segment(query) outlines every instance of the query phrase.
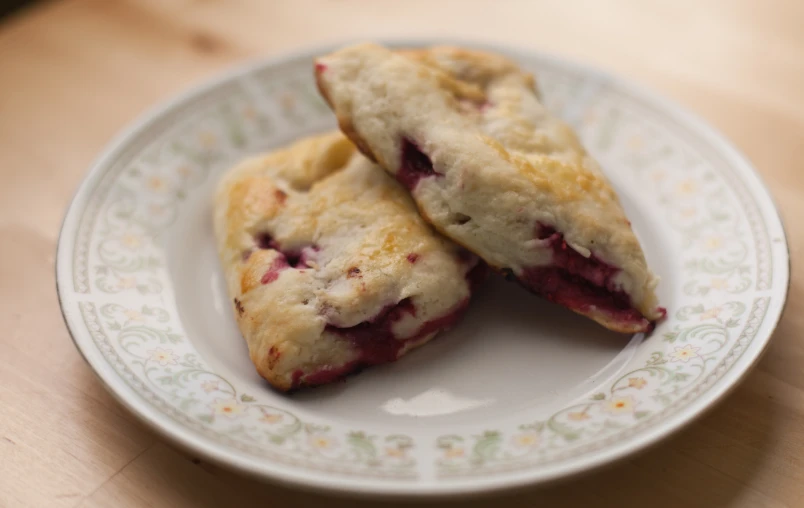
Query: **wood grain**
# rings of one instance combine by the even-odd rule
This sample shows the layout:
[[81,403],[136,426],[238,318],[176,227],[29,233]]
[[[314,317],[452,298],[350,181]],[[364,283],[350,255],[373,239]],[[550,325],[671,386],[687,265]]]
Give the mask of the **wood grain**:
[[[0,507],[55,507],[370,506],[374,503],[336,499],[265,485],[189,458],[145,429],[107,394],[75,350],[59,315],[53,277],[53,258],[59,224],[72,193],[92,159],[116,131],[149,106],[235,62],[336,39],[396,35],[434,35],[486,39],[540,49],[595,64],[652,87],[688,106],[724,132],[753,160],[774,193],[786,221],[793,259],[797,262],[804,243],[804,189],[798,180],[804,151],[804,3],[799,0],[674,0],[579,0],[575,1],[411,0],[393,2],[374,0],[68,0],[48,2],[7,19],[0,27],[0,299],[0,358]],[[802,274],[794,270],[788,308],[767,354],[748,380],[717,409],[675,437],[643,455],[580,479],[516,496],[463,501],[464,506],[516,506],[804,507],[804,308]]]

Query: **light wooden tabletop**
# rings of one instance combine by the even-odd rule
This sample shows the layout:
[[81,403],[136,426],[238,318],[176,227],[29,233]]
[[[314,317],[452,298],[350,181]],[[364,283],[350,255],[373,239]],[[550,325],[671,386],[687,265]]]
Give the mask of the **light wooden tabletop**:
[[[725,133],[754,162],[774,194],[786,220],[793,259],[797,260],[804,241],[804,185],[798,180],[804,156],[804,3],[800,0],[580,0],[576,1],[414,0],[399,1],[343,0],[63,0],[48,2],[0,23],[0,329],[0,507],[133,506],[179,507],[192,506],[368,506],[373,503],[335,499],[262,484],[186,456],[148,430],[109,396],[74,348],[61,319],[54,286],[54,252],[60,221],[71,196],[93,158],[113,134],[149,106],[237,61],[340,38],[422,34],[486,39],[539,49],[585,61],[653,87],[700,114]],[[789,304],[769,351],[749,379],[715,410],[683,432],[641,456],[583,478],[516,497],[467,501],[467,506],[600,506],[635,507],[723,506],[758,507],[804,506],[804,299],[804,277],[794,268]]]

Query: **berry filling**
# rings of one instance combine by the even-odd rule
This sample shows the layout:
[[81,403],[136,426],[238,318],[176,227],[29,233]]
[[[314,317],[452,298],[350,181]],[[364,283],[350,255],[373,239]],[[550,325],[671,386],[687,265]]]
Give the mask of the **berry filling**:
[[261,281],[262,284],[268,284],[277,280],[280,273],[290,267],[285,257],[280,255],[280,256],[274,259],[271,265],[264,275],[262,276]]
[[265,232],[255,236],[255,242],[260,249],[269,249],[276,250],[279,256],[275,258],[267,272],[262,276],[261,283],[267,284],[278,279],[280,272],[288,268],[301,269],[308,268],[310,261],[320,249],[315,245],[303,247],[300,251],[291,250],[283,251],[280,247],[279,243],[270,235]]
[[[292,387],[321,385],[335,381],[366,366],[391,362],[397,359],[406,342],[419,340],[432,333],[452,327],[458,320],[469,304],[468,296],[444,315],[426,322],[411,336],[403,339],[397,338],[392,331],[393,325],[407,315],[416,316],[416,309],[409,297],[395,304],[385,307],[375,317],[351,327],[340,327],[330,324],[326,325],[326,330],[351,343],[359,352],[358,358],[345,364],[325,367],[307,375],[301,370],[296,370],[292,376]],[[473,257],[475,265],[467,272],[466,276],[471,292],[484,280],[487,273],[487,265]]]
[[476,111],[474,112],[484,113],[493,105],[487,100],[483,100],[481,101],[465,98],[458,99],[459,110],[465,113]]
[[485,262],[478,260],[474,266],[466,273],[466,280],[468,281],[470,292],[472,293],[477,290],[486,279],[489,273],[488,266]]
[[291,251],[284,253],[291,267],[299,269],[302,269],[310,267],[310,262],[320,250],[318,247],[313,245],[302,248],[299,252]]
[[415,317],[416,310],[410,299],[406,298],[396,304],[383,308],[375,317],[351,327],[342,328],[331,324],[327,325],[326,330],[348,340],[361,351],[361,357],[368,363],[372,364],[389,362],[395,360],[403,341],[397,340],[392,331],[393,325],[407,314]]
[[434,169],[431,159],[427,155],[422,152],[416,144],[407,138],[402,138],[402,150],[400,167],[396,174],[397,180],[410,190],[414,189],[422,178],[433,177],[441,176]]
[[592,254],[587,258],[568,246],[562,234],[550,226],[538,225],[537,238],[546,242],[553,252],[552,265],[527,268],[519,276],[520,282],[532,291],[551,301],[582,313],[588,313],[594,310],[603,311],[612,319],[620,323],[635,325],[647,331],[652,327],[647,319],[633,307],[629,295],[617,287],[613,279],[621,270],[601,260]]
[[279,245],[270,234],[266,233],[260,233],[254,236],[254,240],[256,244],[259,249],[272,249],[279,250]]
[[469,302],[468,298],[441,317],[423,323],[413,336],[402,339],[397,338],[392,331],[393,325],[407,314],[415,317],[417,309],[407,297],[394,305],[386,307],[375,317],[351,327],[343,328],[327,324],[326,330],[351,343],[359,352],[358,358],[342,365],[324,367],[306,375],[301,369],[294,372],[292,378],[292,387],[321,385],[335,381],[366,366],[391,362],[397,359],[406,342],[415,341],[437,331],[449,328],[459,319]]

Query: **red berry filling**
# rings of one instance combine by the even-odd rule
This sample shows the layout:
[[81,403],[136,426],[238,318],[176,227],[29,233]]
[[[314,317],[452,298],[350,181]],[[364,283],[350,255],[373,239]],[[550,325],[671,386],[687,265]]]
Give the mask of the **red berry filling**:
[[294,372],[292,378],[292,387],[297,388],[302,385],[311,386],[330,383],[366,366],[391,362],[396,360],[406,341],[415,341],[437,331],[449,328],[459,319],[469,302],[468,297],[443,316],[423,323],[414,335],[403,339],[396,338],[391,327],[406,314],[416,316],[416,310],[410,299],[406,298],[394,305],[386,307],[375,317],[351,327],[342,328],[331,324],[326,326],[326,330],[352,343],[359,352],[358,358],[343,365],[325,367],[315,372],[305,375],[300,369]]
[[402,138],[402,150],[400,167],[396,174],[397,180],[410,190],[414,189],[422,178],[441,176],[434,169],[431,159],[427,155],[422,152],[416,144],[407,138]]
[[[292,388],[325,384],[335,381],[366,366],[391,362],[396,360],[406,341],[415,341],[437,331],[450,328],[456,323],[469,304],[469,298],[465,299],[444,315],[438,318],[423,323],[413,336],[402,339],[397,339],[392,330],[393,325],[407,315],[416,316],[416,309],[411,300],[407,298],[395,304],[384,308],[375,317],[351,327],[340,327],[330,324],[326,325],[326,330],[339,336],[343,339],[351,342],[360,353],[357,359],[342,365],[326,367],[305,375],[302,370],[295,371],[292,376]],[[472,293],[485,278],[487,273],[487,265],[470,254],[467,262],[474,261],[474,265],[465,275]]]
[[320,249],[315,245],[302,248],[299,252],[291,251],[284,253],[291,267],[301,269],[310,267],[309,261],[313,258]]
[[289,264],[284,256],[279,256],[274,259],[271,265],[261,279],[261,284],[268,284],[277,280],[281,271],[289,268]]
[[475,264],[465,275],[467,281],[469,285],[470,293],[474,293],[486,279],[489,271],[486,263],[476,258]]
[[309,267],[309,261],[320,249],[315,245],[303,247],[300,251],[291,250],[283,251],[280,247],[279,243],[268,233],[262,233],[255,236],[255,242],[260,249],[269,249],[276,250],[279,255],[273,262],[270,268],[263,276],[261,281],[264,285],[274,281],[279,277],[279,273],[287,268],[302,269]]
[[587,258],[568,246],[562,234],[551,227],[539,225],[536,238],[546,241],[553,252],[552,265],[527,268],[519,276],[520,282],[532,291],[551,301],[583,313],[596,309],[604,312],[618,322],[642,325],[645,331],[649,330],[650,324],[639,311],[633,308],[629,295],[615,286],[614,279],[620,269],[601,260],[592,254]]
[[398,351],[402,345],[401,341],[395,339],[392,329],[393,324],[403,318],[405,314],[416,315],[416,310],[411,301],[406,298],[396,304],[383,308],[378,315],[368,320],[351,327],[342,328],[331,324],[327,325],[326,330],[337,334],[353,343],[361,352],[361,357],[369,363],[382,363],[391,361],[395,359]]

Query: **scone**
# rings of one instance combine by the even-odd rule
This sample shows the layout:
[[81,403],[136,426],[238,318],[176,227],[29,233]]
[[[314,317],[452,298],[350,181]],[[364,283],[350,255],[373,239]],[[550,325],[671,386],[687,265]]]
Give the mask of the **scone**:
[[395,52],[372,43],[349,47],[315,60],[315,72],[319,89],[336,114],[341,128],[368,158],[374,160],[408,188],[424,218],[444,234],[483,258],[488,264],[542,296],[619,332],[645,332],[665,314],[654,293],[658,279],[649,271],[642,249],[613,189],[596,162],[588,155],[569,126],[550,114],[541,103],[534,78],[508,59],[494,54],[447,47]]
[[360,154],[339,131],[300,141],[282,150],[241,163],[226,174],[215,196],[215,232],[235,316],[259,374],[280,390],[325,384],[365,366],[393,361],[455,323],[468,304],[472,288],[481,278],[485,266],[474,256],[437,233],[421,219],[407,192],[393,179]]

